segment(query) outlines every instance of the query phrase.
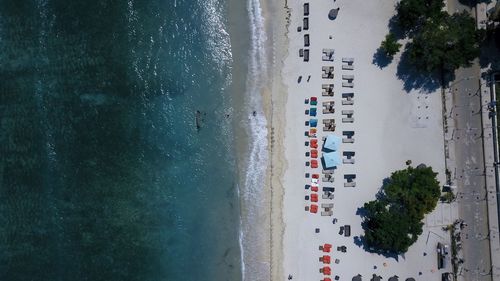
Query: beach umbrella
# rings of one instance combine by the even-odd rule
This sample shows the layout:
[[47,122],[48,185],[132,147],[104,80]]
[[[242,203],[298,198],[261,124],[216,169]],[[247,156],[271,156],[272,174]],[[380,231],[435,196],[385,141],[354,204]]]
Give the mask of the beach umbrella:
[[362,277],[361,279],[362,276],[359,274],[355,276],[352,278],[352,281],[362,281]]
[[316,160],[311,160],[311,168],[318,168],[318,161]]
[[322,262],[325,264],[330,264],[331,260],[330,256],[324,255],[322,258]]
[[331,274],[331,270],[330,267],[326,266],[325,265],[322,269],[324,275],[329,275]]
[[406,281],[415,281],[415,279],[411,277],[409,278],[407,278]]
[[371,279],[371,281],[381,281],[382,278],[380,278],[382,277],[375,274],[374,273]]
[[310,127],[317,127],[318,120],[316,119],[310,119],[310,122],[309,120]]
[[321,281],[331,281],[331,279],[327,277],[326,277]]
[[317,213],[318,209],[318,206],[314,204],[311,204],[310,207],[310,212],[313,213]]
[[323,153],[323,159],[325,167],[325,169],[333,168],[336,167],[341,164],[341,162],[338,152],[330,152],[326,153]]
[[316,194],[311,194],[310,197],[310,201],[313,202],[318,202],[318,195]]
[[335,20],[338,14],[339,10],[339,8],[335,9],[331,9],[328,15],[328,18],[331,20]]
[[398,281],[399,279],[400,278],[396,275],[395,275],[391,277],[387,280],[392,281]]
[[331,134],[328,134],[326,138],[323,147],[324,149],[330,151],[337,151],[339,148],[341,142],[341,138],[335,135]]

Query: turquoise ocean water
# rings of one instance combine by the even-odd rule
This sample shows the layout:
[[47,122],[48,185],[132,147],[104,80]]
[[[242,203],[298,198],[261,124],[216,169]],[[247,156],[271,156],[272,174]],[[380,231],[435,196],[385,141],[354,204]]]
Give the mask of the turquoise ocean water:
[[[249,204],[261,193],[257,176],[262,176],[263,166],[254,163],[265,160],[265,146],[265,119],[248,117],[249,112],[257,110],[260,116],[259,99],[241,98],[233,83],[234,59],[231,50],[231,37],[228,30],[228,4],[223,0],[133,0],[123,1],[101,0],[78,1],[58,0],[0,0],[0,280],[229,280],[242,280],[244,268],[259,271],[263,266],[244,262],[251,259],[252,250],[243,250],[260,236],[250,233],[257,216]],[[234,141],[235,129],[248,128],[248,136],[260,134],[259,138],[246,142],[249,156],[238,166]],[[249,50],[239,49],[242,54],[249,54],[250,76],[258,70],[251,68],[259,63],[259,45],[249,45]],[[238,13],[252,15],[253,7],[244,3]],[[245,78],[244,87],[255,87],[259,80]],[[237,166],[248,167],[252,175],[237,171]],[[242,34],[249,43],[254,31]],[[255,280],[248,271],[246,280]],[[248,211],[240,212],[242,204]]]

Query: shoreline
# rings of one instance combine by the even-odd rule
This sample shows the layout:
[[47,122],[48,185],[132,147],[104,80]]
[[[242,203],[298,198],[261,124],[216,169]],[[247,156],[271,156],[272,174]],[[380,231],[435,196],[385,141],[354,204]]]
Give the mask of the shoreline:
[[271,111],[268,117],[270,121],[270,128],[269,149],[271,161],[269,184],[270,194],[270,272],[271,280],[282,280],[286,277],[283,272],[283,264],[284,250],[283,246],[284,230],[285,227],[283,218],[284,194],[283,177],[288,164],[284,154],[284,133],[286,126],[286,102],[288,97],[287,88],[283,80],[282,73],[285,61],[288,56],[288,51],[289,41],[288,37],[289,15],[288,0],[283,5],[273,2],[270,14],[275,19],[270,26],[272,29],[272,71],[273,69],[272,78],[271,93],[269,93],[270,107]]

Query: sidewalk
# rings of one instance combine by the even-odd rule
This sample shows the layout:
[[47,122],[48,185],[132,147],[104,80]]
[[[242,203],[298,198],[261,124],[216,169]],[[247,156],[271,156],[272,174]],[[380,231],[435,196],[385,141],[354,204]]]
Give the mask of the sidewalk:
[[[489,66],[481,69],[481,76],[480,81],[482,108],[483,147],[484,153],[484,163],[486,183],[488,208],[489,236],[492,267],[491,272],[493,281],[500,281],[500,244],[498,207],[498,170],[495,161],[498,161],[497,148],[497,129],[495,125],[496,121],[496,115],[490,115],[490,111],[488,106],[495,96],[495,87],[493,79],[490,76],[492,71]],[[477,28],[482,29],[486,28],[487,18],[487,11],[496,4],[496,0],[491,3],[478,3],[476,7],[476,14]]]

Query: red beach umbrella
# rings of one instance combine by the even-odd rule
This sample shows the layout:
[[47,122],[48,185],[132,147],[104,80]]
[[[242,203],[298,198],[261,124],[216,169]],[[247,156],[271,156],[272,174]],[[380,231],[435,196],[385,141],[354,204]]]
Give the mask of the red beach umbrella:
[[318,192],[318,186],[311,186],[311,191],[316,192]]
[[326,277],[321,281],[331,281],[331,279],[327,277]]
[[330,256],[324,255],[322,258],[323,263],[326,264],[330,264],[331,260]]
[[318,168],[318,161],[316,160],[311,160],[311,168]]
[[323,274],[326,275],[331,275],[331,271],[330,267],[326,266],[324,267],[323,268]]
[[314,204],[311,204],[310,208],[310,212],[313,213],[317,213],[318,209],[318,206]]
[[310,201],[313,202],[318,202],[318,195],[316,194],[311,194],[310,197]]

